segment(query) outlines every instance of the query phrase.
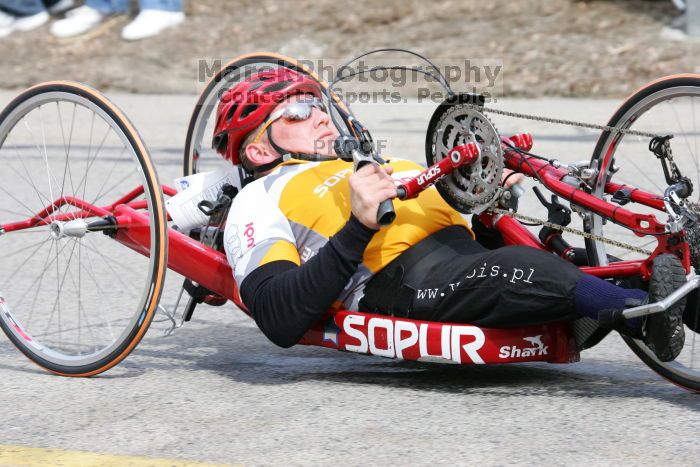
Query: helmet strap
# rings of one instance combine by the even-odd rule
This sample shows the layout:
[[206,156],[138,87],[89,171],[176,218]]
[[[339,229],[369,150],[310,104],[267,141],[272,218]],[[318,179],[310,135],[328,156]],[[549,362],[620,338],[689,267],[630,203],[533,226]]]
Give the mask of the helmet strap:
[[266,171],[271,169],[283,162],[290,159],[295,159],[311,161],[325,161],[336,160],[338,156],[330,156],[318,154],[301,153],[288,151],[280,146],[273,140],[271,130],[273,126],[269,125],[266,131],[267,137],[270,144],[277,153],[281,154],[280,157],[266,164],[254,167],[254,171],[257,173]]

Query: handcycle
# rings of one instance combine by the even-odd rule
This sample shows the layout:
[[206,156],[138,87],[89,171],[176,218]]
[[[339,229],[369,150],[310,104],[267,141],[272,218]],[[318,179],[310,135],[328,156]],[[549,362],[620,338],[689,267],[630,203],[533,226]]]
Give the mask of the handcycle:
[[[0,184],[0,244],[4,272],[0,280],[0,326],[15,346],[34,362],[49,371],[62,376],[91,376],[104,372],[122,361],[139,343],[159,309],[177,326],[190,319],[197,303],[219,304],[231,301],[247,314],[220,242],[225,233],[220,226],[231,200],[246,182],[246,173],[239,167],[236,182],[222,187],[208,207],[209,223],[186,234],[171,226],[164,197],[177,197],[177,189],[160,184],[146,145],[125,115],[100,93],[80,83],[46,82],[23,91],[0,113],[0,156],[4,162]],[[645,287],[655,257],[664,253],[678,254],[689,276],[687,284],[660,302],[625,310],[627,318],[663,311],[682,297],[688,297],[684,318],[688,337],[683,352],[674,362],[661,363],[640,339],[624,338],[634,353],[657,374],[691,391],[700,392],[700,364],[695,336],[700,331],[697,292],[700,280],[695,273],[700,264],[699,197],[693,196],[700,188],[695,103],[700,97],[700,75],[674,75],[652,82],[631,95],[603,127],[590,161],[568,164],[532,153],[533,139],[525,132],[503,138],[488,119],[485,101],[475,94],[451,94],[440,104],[429,122],[426,138],[426,170],[401,186],[403,197],[414,196],[433,184],[457,211],[475,213],[482,224],[499,233],[503,243],[544,249],[572,262],[590,274],[628,286]],[[466,324],[430,322],[344,310],[330,310],[299,343],[392,358],[471,364],[530,362],[571,363],[579,360],[581,351],[593,347],[611,331],[588,319],[511,329],[489,329]],[[322,85],[336,124],[363,145],[371,145],[370,135],[328,83],[299,61],[276,54],[250,54],[232,60],[213,76],[196,103],[186,135],[183,176],[202,172],[208,154],[204,140],[211,135],[212,115],[221,94],[248,73],[264,67],[286,67],[311,76]],[[545,201],[549,215],[537,237],[526,226],[530,219],[517,213],[517,192],[501,186],[504,167],[532,178],[559,197]],[[180,316],[160,306],[167,268],[184,276],[188,302]],[[582,218],[585,248],[575,248],[563,239],[573,211]],[[617,258],[615,249],[623,247],[640,257],[636,259]],[[638,160],[645,159],[648,167],[639,168]]]

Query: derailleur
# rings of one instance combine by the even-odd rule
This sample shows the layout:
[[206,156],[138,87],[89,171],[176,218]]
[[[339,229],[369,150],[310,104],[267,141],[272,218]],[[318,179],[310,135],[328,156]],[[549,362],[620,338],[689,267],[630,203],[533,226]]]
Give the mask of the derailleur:
[[682,181],[667,188],[664,193],[664,204],[666,211],[669,215],[666,227],[666,232],[676,233],[686,228],[693,227],[698,221],[698,215],[688,208],[685,201],[692,191],[692,184],[686,177],[682,177]]
[[667,135],[665,136],[658,136],[651,139],[649,145],[649,149],[661,162],[666,182],[669,186],[664,193],[664,205],[669,217],[666,226],[666,231],[673,233],[679,232],[684,229],[694,226],[698,220],[698,216],[686,206],[685,200],[691,196],[693,192],[693,185],[691,181],[688,177],[683,176],[674,161],[670,141],[674,135]]

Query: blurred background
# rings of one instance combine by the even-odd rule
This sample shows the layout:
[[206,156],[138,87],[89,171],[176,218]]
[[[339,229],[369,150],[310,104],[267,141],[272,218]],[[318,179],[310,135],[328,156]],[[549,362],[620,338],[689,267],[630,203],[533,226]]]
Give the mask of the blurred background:
[[411,48],[432,58],[493,58],[503,62],[503,95],[524,97],[549,96],[621,97],[653,78],[676,72],[700,72],[700,38],[688,38],[683,14],[684,0],[536,0],[514,1],[437,0],[433,1],[403,0],[337,2],[333,0],[197,0],[184,0],[185,21],[145,40],[123,41],[123,29],[138,11],[138,2],[131,1],[131,15],[108,16],[85,34],[61,39],[52,35],[52,24],[66,14],[53,15],[49,21],[31,31],[15,31],[0,40],[0,88],[19,88],[50,79],[69,79],[84,82],[100,89],[144,93],[197,93],[204,85],[197,80],[199,60],[228,60],[246,52],[266,50],[301,58],[349,58],[368,49],[391,45]]

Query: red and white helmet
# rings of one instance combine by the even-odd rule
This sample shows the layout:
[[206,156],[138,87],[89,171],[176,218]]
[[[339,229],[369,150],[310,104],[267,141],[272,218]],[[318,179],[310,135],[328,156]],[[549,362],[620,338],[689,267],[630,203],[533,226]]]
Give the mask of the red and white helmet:
[[225,92],[221,97],[217,110],[217,118],[212,145],[215,150],[226,159],[235,164],[240,164],[239,152],[244,139],[267,119],[280,102],[291,95],[309,93],[321,99],[322,93],[320,85],[313,79],[306,75],[284,68],[262,71],[252,75]]

